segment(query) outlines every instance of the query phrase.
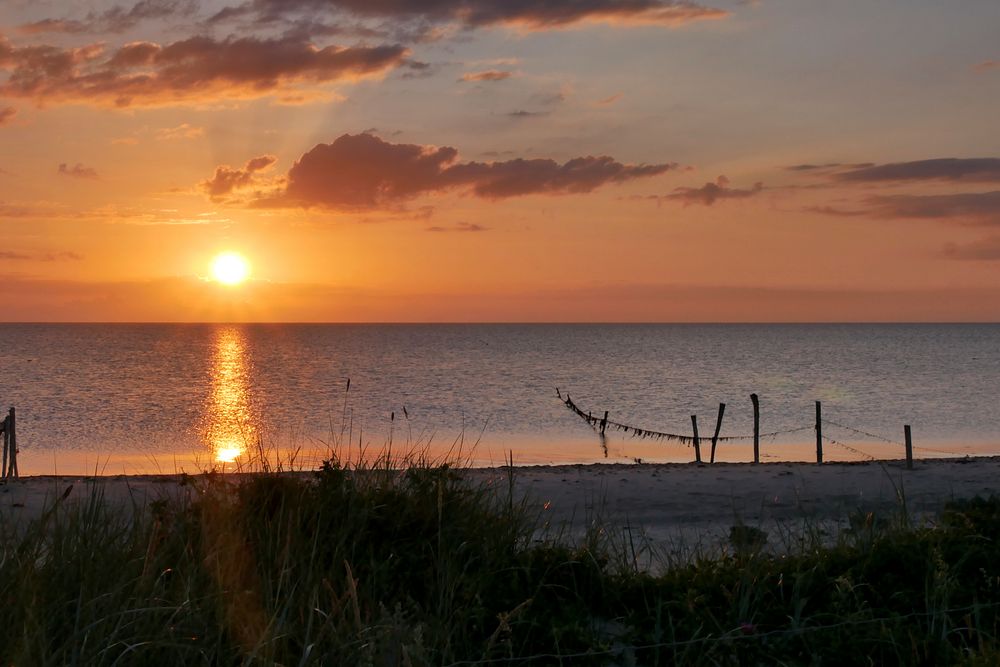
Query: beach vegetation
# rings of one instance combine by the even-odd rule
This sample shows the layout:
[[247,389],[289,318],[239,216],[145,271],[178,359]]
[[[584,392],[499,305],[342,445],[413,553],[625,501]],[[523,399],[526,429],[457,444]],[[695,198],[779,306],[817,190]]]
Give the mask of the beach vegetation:
[[348,467],[330,459],[314,474],[190,475],[178,492],[146,505],[111,503],[96,483],[85,502],[67,503],[59,496],[39,518],[25,524],[4,520],[0,572],[0,652],[3,664],[60,665],[707,665],[869,665],[996,664],[1000,615],[1000,497],[951,502],[937,520],[919,525],[859,512],[837,538],[780,540],[753,526],[733,526],[727,546],[683,560],[640,561],[656,547],[595,526],[579,539],[542,530],[536,513],[505,481],[477,484],[450,465]]

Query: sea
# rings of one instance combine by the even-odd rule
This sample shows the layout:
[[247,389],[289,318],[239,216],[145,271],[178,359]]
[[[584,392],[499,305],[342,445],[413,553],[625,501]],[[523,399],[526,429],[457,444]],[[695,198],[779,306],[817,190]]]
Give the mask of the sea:
[[[15,405],[20,474],[134,474],[246,469],[261,465],[309,468],[322,462],[426,461],[488,466],[553,464],[687,462],[695,459],[692,414],[697,418],[702,460],[709,461],[715,433],[716,461],[745,462],[754,460],[752,393],[759,397],[760,461],[816,461],[818,401],[824,460],[900,459],[904,454],[904,425],[910,425],[915,458],[1000,454],[1000,324],[0,324],[0,417]],[[603,431],[566,406],[567,397],[584,413],[610,422]]]

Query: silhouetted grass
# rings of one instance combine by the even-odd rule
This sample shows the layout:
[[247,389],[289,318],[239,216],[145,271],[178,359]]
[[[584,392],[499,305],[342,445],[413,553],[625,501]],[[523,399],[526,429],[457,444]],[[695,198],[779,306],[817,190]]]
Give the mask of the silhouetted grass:
[[936,526],[914,528],[888,517],[859,514],[832,547],[818,538],[799,540],[789,554],[767,551],[767,536],[757,528],[733,527],[730,550],[670,566],[655,574],[635,567],[635,545],[613,545],[595,529],[578,545],[538,539],[535,518],[508,487],[475,486],[450,466],[349,470],[329,462],[313,476],[269,474],[231,478],[209,474],[188,480],[197,492],[142,508],[121,508],[105,501],[98,486],[87,503],[54,509],[28,527],[6,531],[0,567],[0,651],[5,665],[247,665],[635,664],[802,664],[996,664],[1000,593],[1000,498],[951,503]]

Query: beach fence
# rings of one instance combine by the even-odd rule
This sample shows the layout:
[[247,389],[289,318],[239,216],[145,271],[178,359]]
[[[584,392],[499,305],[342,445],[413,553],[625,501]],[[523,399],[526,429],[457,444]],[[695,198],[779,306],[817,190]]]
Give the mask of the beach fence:
[[[709,455],[709,462],[714,463],[719,442],[753,441],[753,463],[760,463],[760,442],[762,438],[769,438],[811,430],[815,431],[816,455],[817,464],[824,463],[824,443],[835,445],[854,454],[875,461],[875,457],[840,439],[836,439],[824,433],[824,425],[832,427],[874,440],[902,447],[907,469],[913,469],[913,449],[924,449],[931,452],[955,455],[959,453],[927,448],[917,448],[913,446],[911,425],[903,425],[904,443],[824,418],[821,401],[815,401],[815,419],[813,423],[765,433],[760,433],[760,408],[758,395],[754,393],[749,396],[753,407],[753,434],[720,436],[726,408],[726,403],[720,403]],[[690,434],[674,433],[639,427],[610,419],[609,411],[605,410],[602,417],[596,417],[592,411],[583,411],[567,393],[564,397],[557,387],[555,392],[565,406],[584,420],[599,433],[606,458],[608,451],[605,438],[608,428],[636,438],[673,441],[692,446],[696,464],[703,462],[697,415],[691,415],[692,430]]]
[[0,422],[0,431],[3,439],[2,468],[0,468],[0,479],[5,480],[18,477],[17,453],[18,453],[16,434],[16,415],[14,407],[10,407],[8,413]]

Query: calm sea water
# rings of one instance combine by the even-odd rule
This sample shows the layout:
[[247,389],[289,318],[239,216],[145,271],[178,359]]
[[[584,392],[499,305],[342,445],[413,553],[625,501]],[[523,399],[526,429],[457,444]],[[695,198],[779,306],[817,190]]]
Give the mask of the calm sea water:
[[[903,423],[912,424],[919,454],[1000,453],[1000,325],[80,325],[0,324],[0,404],[17,406],[22,472],[51,472],[75,461],[115,457],[169,469],[171,460],[192,454],[204,461],[239,460],[249,443],[260,440],[278,447],[322,448],[333,443],[379,449],[391,440],[396,449],[429,444],[436,451],[481,438],[474,460],[501,463],[509,449],[520,463],[601,461],[606,453],[595,433],[556,398],[557,387],[584,409],[647,429],[688,434],[695,413],[703,436],[712,434],[720,401],[727,403],[722,436],[752,432],[751,391],[760,395],[763,432],[812,425],[815,399],[823,402],[824,417],[872,435],[826,426],[828,436],[862,451],[880,456],[903,451],[872,436],[901,441]],[[612,432],[606,444],[609,460],[691,460],[690,449],[675,442],[636,441]],[[812,457],[814,432],[805,430],[764,440],[765,459],[798,459]],[[747,443],[722,443],[720,459],[747,460]],[[860,457],[857,453],[828,442],[827,459]]]

